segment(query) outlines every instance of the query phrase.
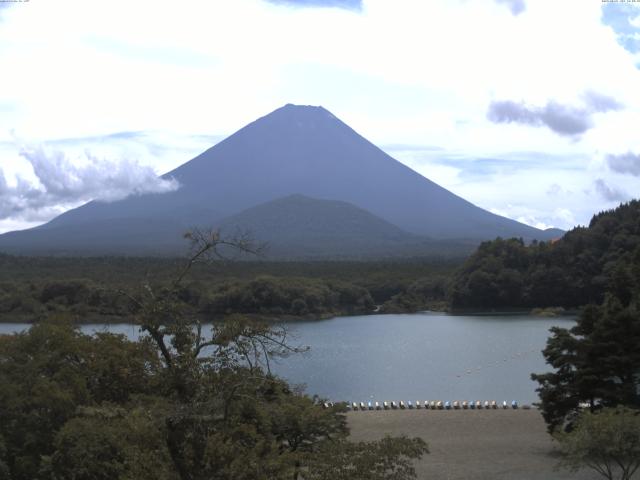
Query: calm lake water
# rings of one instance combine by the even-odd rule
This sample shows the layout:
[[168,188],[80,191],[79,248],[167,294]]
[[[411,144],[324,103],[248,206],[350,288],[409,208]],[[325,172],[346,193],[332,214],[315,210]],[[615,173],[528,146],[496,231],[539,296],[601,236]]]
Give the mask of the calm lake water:
[[[319,321],[290,323],[288,327],[295,338],[295,344],[311,346],[310,352],[280,360],[271,369],[294,384],[306,384],[308,391],[335,400],[361,401],[376,400],[517,400],[523,403],[536,402],[535,383],[529,379],[532,372],[541,373],[549,370],[541,353],[552,326],[571,327],[576,319],[569,317],[543,318],[524,315],[512,316],[453,316],[436,313],[342,317]],[[81,326],[84,333],[90,333],[105,329],[137,339],[138,327],[125,324],[107,325],[92,324]],[[0,333],[11,333],[29,328],[27,324],[0,324]]]

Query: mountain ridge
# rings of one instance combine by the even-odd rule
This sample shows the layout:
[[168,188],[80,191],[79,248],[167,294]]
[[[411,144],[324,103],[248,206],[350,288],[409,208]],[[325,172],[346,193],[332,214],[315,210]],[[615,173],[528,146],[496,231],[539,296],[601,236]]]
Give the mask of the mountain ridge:
[[[545,240],[557,235],[553,232],[546,232],[488,212],[452,193],[394,159],[322,107],[287,104],[247,125],[201,154],[163,176],[175,178],[181,186],[178,190],[161,194],[136,195],[113,203],[91,202],[61,215],[44,225],[31,230],[0,236],[0,249],[10,245],[35,243],[29,238],[41,232],[67,228],[73,230],[76,238],[65,241],[62,233],[47,245],[50,251],[67,249],[68,241],[81,242],[82,224],[94,234],[103,229],[105,237],[113,236],[107,225],[114,223],[123,226],[136,220],[153,222],[158,230],[145,241],[143,227],[136,227],[136,249],[154,248],[155,237],[171,237],[170,244],[181,236],[177,229],[195,225],[211,226],[245,210],[288,195],[301,194],[315,199],[342,201],[364,210],[410,234],[442,240],[454,238],[478,242],[501,236]],[[92,238],[87,233],[86,244],[90,248]]]
[[226,218],[218,226],[223,234],[250,232],[251,236],[267,243],[266,258],[308,259],[324,257],[352,259],[382,256],[406,257],[432,256],[436,254],[459,257],[471,253],[472,248],[469,244],[452,242],[447,244],[406,232],[394,225],[350,203],[333,200],[321,200],[298,194],[293,194],[258,205]]

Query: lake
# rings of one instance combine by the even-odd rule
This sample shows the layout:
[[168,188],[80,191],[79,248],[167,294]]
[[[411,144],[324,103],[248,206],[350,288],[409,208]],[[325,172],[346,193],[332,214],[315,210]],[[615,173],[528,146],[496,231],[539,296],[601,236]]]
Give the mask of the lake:
[[[545,318],[522,315],[455,316],[438,313],[419,313],[341,317],[320,321],[298,322],[287,324],[297,344],[311,346],[310,352],[283,359],[272,365],[274,371],[293,383],[307,385],[307,393],[320,395],[333,400],[363,401],[374,400],[517,400],[525,404],[537,401],[536,384],[529,379],[532,372],[541,373],[549,370],[541,353],[552,326],[570,327],[576,322],[574,317]],[[89,333],[105,329],[137,338],[138,328],[128,324],[90,324],[81,326],[82,331]],[[28,328],[27,324],[0,324],[0,333],[16,332]]]

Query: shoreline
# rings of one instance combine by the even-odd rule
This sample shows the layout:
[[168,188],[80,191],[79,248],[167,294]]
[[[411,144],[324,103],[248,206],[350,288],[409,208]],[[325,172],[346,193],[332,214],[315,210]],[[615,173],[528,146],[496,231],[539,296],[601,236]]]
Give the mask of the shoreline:
[[[232,315],[240,315],[253,320],[276,324],[281,323],[285,324],[303,322],[319,322],[336,318],[359,316],[431,314],[450,316],[529,316],[538,317],[542,319],[553,317],[569,317],[578,315],[580,310],[566,310],[560,314],[549,315],[534,313],[534,310],[488,310],[460,311],[438,310],[428,310],[397,312],[380,312],[376,311],[366,312],[329,312],[321,314],[300,316],[288,315],[273,316],[253,313],[233,313],[222,315],[217,315],[201,320],[205,323],[212,323],[224,321],[225,317]],[[103,317],[97,316],[81,321],[74,320],[73,323],[77,325],[102,324],[112,325],[123,324],[136,324],[126,317],[108,316]],[[10,314],[2,314],[0,318],[0,324],[33,324],[43,320],[42,319],[26,318],[5,318]],[[78,314],[68,313],[71,318]]]

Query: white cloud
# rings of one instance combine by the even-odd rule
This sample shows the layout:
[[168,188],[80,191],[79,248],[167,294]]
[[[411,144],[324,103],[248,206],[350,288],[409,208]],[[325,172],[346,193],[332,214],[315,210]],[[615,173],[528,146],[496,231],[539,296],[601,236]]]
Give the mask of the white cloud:
[[90,198],[102,201],[109,202],[122,199],[132,194],[157,193],[165,193],[178,188],[178,182],[174,179],[160,179],[151,168],[140,166],[137,162],[127,159],[116,161],[98,158],[87,151],[80,165],[69,160],[62,151],[47,151],[43,146],[24,148],[20,153],[31,165],[45,194],[64,201],[69,198],[73,201]]
[[541,211],[521,205],[507,205],[502,209],[495,208],[489,209],[492,213],[514,219],[520,222],[543,230],[551,228],[569,229],[576,225],[576,221],[573,212],[566,208],[558,208],[554,210],[546,212]]
[[151,167],[139,165],[136,161],[125,159],[116,161],[98,158],[86,151],[84,157],[73,161],[60,151],[49,150],[40,146],[23,148],[19,154],[30,164],[36,181],[31,181],[19,175],[15,179],[13,184],[8,183],[2,170],[0,170],[0,219],[19,218],[26,222],[45,221],[69,208],[91,200],[106,201],[115,201],[131,195],[150,193],[164,193],[177,189],[179,185],[176,180],[159,178]]

